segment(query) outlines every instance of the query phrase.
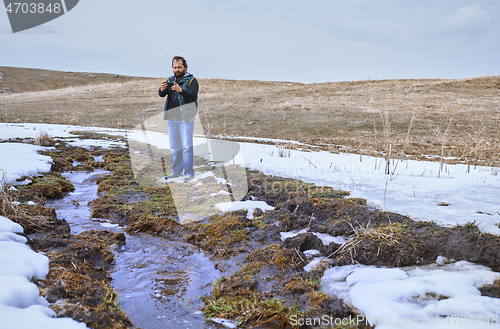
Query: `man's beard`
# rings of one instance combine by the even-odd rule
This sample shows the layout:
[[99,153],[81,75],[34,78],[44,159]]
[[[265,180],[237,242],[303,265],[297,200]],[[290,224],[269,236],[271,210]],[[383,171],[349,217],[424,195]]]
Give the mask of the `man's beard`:
[[175,73],[174,74],[176,78],[180,78],[184,76],[186,73],[186,71],[183,71]]

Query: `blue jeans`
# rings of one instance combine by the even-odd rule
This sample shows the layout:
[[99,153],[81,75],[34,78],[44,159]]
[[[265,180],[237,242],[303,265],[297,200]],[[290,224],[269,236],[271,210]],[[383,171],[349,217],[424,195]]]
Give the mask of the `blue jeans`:
[[170,149],[172,156],[172,162],[173,174],[181,175],[184,171],[184,175],[194,175],[193,162],[193,143],[194,121],[168,120],[167,125]]

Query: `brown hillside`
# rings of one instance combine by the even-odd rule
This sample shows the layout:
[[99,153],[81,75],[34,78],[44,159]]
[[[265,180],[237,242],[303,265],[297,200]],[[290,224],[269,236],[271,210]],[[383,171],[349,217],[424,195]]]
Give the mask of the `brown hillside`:
[[[384,80],[309,84],[278,82],[200,79],[200,111],[210,124],[209,133],[227,138],[240,136],[274,138],[299,141],[332,151],[345,151],[367,154],[378,154],[390,149],[392,157],[408,156],[418,158],[430,156],[455,158],[445,161],[475,163],[498,166],[500,157],[500,76],[466,79],[442,80]],[[161,78],[142,78],[108,74],[66,72],[0,67],[0,114],[3,122],[39,122],[131,128],[144,119],[161,112],[164,100],[156,95]],[[389,124],[384,131],[385,117]]]

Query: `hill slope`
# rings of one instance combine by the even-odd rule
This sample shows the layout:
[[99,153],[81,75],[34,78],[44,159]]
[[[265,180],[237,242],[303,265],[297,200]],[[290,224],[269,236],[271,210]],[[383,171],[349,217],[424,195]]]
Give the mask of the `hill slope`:
[[[278,82],[200,79],[199,109],[210,135],[229,137],[240,136],[294,140],[310,144],[325,150],[334,151],[346,150],[366,154],[379,154],[390,150],[392,157],[408,156],[415,158],[434,156],[438,159],[445,158],[447,162],[465,162],[499,166],[500,155],[500,76],[469,79],[442,80],[438,79],[361,81],[309,84]],[[132,128],[142,121],[162,111],[164,99],[158,97],[157,90],[161,79],[120,76],[113,74],[83,73],[0,67],[0,91],[0,117],[7,122],[38,122]]]

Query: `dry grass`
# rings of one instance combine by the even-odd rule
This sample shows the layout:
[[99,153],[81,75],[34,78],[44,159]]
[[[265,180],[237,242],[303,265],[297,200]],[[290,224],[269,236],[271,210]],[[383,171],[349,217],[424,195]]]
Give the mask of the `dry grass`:
[[13,200],[9,196],[7,192],[8,185],[5,182],[5,175],[3,171],[4,170],[0,170],[0,215],[8,218],[13,217],[19,217],[21,210],[17,205],[13,203]]
[[39,135],[39,136],[36,137],[34,141],[36,145],[45,146],[53,145],[54,141],[50,135],[46,132],[45,131],[41,131]]
[[405,232],[406,224],[397,222],[393,223],[390,222],[376,227],[370,227],[370,220],[364,225],[357,223],[353,223],[349,218],[346,221],[351,228],[354,234],[349,239],[330,255],[327,257],[331,257],[335,255],[344,255],[349,254],[352,260],[355,253],[356,255],[356,247],[365,239],[377,240],[386,245],[393,245],[399,243],[399,238],[406,233]]
[[5,179],[3,171],[0,171],[0,216],[3,216],[13,221],[28,227],[35,231],[42,230],[38,222],[43,216],[34,215],[27,212],[19,205],[14,202],[7,191],[8,186],[5,182]]
[[[498,166],[500,161],[500,76],[468,79],[440,80],[384,80],[311,84],[210,79],[200,79],[199,109],[203,116],[205,131],[214,136],[246,136],[292,140],[315,145],[330,151],[347,151],[373,155],[386,155],[395,158],[409,157],[420,160],[434,155],[436,160],[448,163],[459,162]],[[56,82],[48,83],[53,73],[53,81],[60,79],[64,72],[57,72],[32,70],[33,82],[41,81],[38,91],[32,91],[34,86],[26,86],[23,93],[0,93],[0,119],[6,122],[36,122],[102,126],[117,128],[133,128],[143,120],[161,112],[164,100],[156,94],[161,79],[143,78],[117,79],[121,83],[113,83],[101,77],[88,78],[85,74],[70,74],[82,78],[79,86],[43,91],[43,86],[55,86]],[[5,78],[0,88],[10,83]],[[6,77],[6,67],[0,67]]]

